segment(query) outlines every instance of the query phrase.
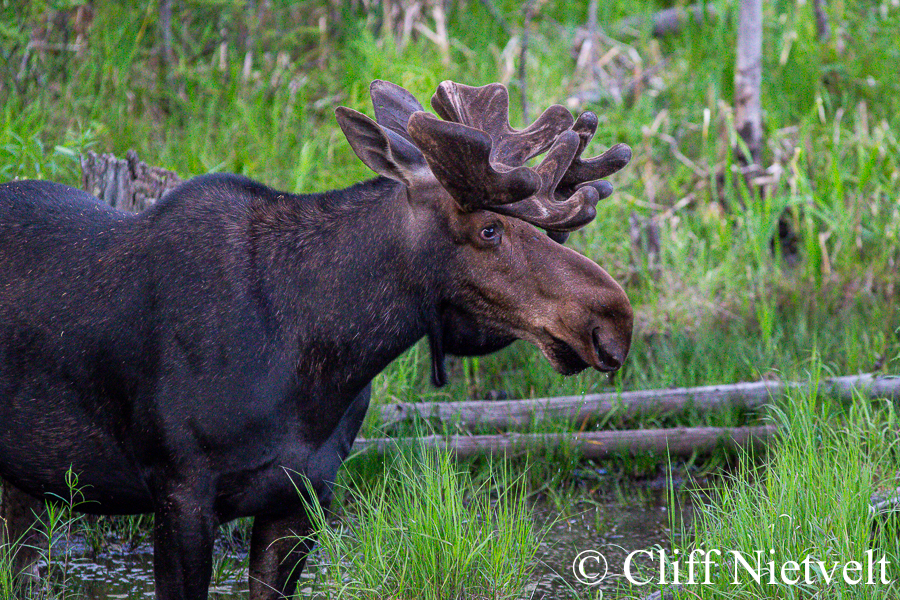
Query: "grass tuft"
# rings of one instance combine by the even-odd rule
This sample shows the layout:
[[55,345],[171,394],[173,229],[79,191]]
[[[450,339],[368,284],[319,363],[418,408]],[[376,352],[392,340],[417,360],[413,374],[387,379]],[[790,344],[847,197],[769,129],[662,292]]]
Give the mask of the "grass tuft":
[[[773,417],[784,433],[762,462],[744,454],[737,471],[726,477],[724,484],[697,494],[691,535],[685,536],[687,544],[676,544],[684,558],[693,550],[720,550],[723,555],[711,572],[710,585],[686,585],[683,596],[701,599],[789,599],[798,598],[887,600],[896,597],[900,586],[900,526],[895,513],[876,514],[869,508],[875,498],[897,488],[900,460],[897,412],[892,403],[858,398],[845,408],[811,394],[793,394]],[[849,582],[843,573],[843,565],[856,561],[862,563],[864,579],[868,552],[877,560],[885,558],[888,584],[883,583],[879,565],[875,567],[873,584],[853,584],[859,574],[851,568]],[[756,571],[756,551],[762,551],[760,582],[727,553],[739,551]],[[781,566],[788,564],[787,579],[803,578],[798,584],[786,583]],[[801,563],[800,571],[790,571],[789,560]],[[809,580],[802,561],[810,556]]]
[[384,463],[382,476],[376,482],[351,481],[343,492],[353,507],[352,513],[331,528],[317,503],[312,509],[319,542],[318,561],[310,566],[320,571],[324,596],[342,598],[432,600],[458,598],[502,600],[520,597],[528,582],[540,540],[525,502],[526,496],[521,478],[513,477],[506,465],[493,465],[493,481],[479,485],[459,469],[451,455],[409,448]]

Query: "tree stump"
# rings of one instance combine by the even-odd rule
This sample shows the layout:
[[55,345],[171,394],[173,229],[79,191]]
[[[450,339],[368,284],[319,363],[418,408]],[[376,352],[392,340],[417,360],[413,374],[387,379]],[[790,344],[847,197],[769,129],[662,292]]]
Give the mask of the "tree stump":
[[134,150],[128,150],[125,159],[118,159],[112,154],[98,154],[91,151],[85,152],[81,158],[82,180],[82,189],[114,207],[130,212],[141,212],[160,199],[169,191],[182,182],[181,178],[174,172],[147,164],[139,160]]

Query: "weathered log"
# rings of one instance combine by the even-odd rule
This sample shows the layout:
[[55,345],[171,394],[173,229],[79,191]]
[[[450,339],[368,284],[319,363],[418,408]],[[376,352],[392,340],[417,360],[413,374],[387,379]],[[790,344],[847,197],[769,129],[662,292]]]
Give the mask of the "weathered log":
[[148,165],[139,159],[133,150],[128,150],[125,159],[118,159],[112,154],[99,155],[90,150],[81,155],[82,189],[114,207],[131,212],[140,212],[161,198],[167,192],[178,185],[182,181],[176,173],[157,167]]
[[680,32],[691,19],[697,23],[703,23],[705,19],[713,18],[718,15],[714,5],[710,4],[699,3],[685,7],[675,7],[662,10],[652,14],[648,17],[630,17],[616,23],[614,30],[621,32],[628,30],[643,30],[648,24],[654,37],[662,37]]
[[897,488],[890,492],[885,494],[878,494],[874,495],[870,498],[869,509],[870,514],[877,517],[896,516],[900,511],[900,488]]
[[529,451],[539,451],[568,444],[586,459],[604,459],[612,456],[633,453],[655,453],[662,456],[689,457],[695,453],[707,454],[720,447],[731,449],[744,448],[763,448],[778,431],[778,427],[773,425],[737,428],[711,427],[613,431],[600,431],[575,433],[521,434],[513,433],[477,436],[431,436],[416,438],[385,438],[357,439],[353,449],[363,452],[373,451],[382,454],[394,451],[407,445],[420,444],[426,447],[449,451],[459,458],[487,455],[495,457],[520,455]]
[[729,406],[751,409],[760,407],[770,402],[771,398],[789,389],[810,390],[814,385],[819,392],[846,399],[857,393],[875,397],[900,399],[900,377],[865,374],[825,379],[818,383],[763,381],[713,386],[598,394],[522,400],[455,402],[441,403],[405,403],[389,404],[378,407],[382,426],[389,426],[401,422],[418,418],[458,425],[468,429],[479,427],[502,429],[526,428],[533,423],[548,419],[569,420],[577,424],[602,419],[613,414],[630,417],[640,414],[669,415],[682,411],[689,407],[704,411]]

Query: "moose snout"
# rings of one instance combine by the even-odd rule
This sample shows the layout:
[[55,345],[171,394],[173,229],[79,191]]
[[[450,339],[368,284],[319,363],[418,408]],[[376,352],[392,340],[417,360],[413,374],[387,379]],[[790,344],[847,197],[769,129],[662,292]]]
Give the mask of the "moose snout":
[[618,370],[623,364],[630,350],[633,327],[633,310],[627,295],[620,285],[603,270],[599,269],[603,273],[599,305],[595,305],[592,322],[591,337],[593,348],[596,353],[597,362],[593,366],[601,371],[610,372]]
[[621,368],[630,350],[633,322],[633,311],[626,292],[616,280],[593,260],[544,236],[533,236],[526,247],[533,255],[532,264],[540,266],[532,270],[542,273],[535,282],[537,287],[533,302],[525,303],[524,321],[533,328],[531,335],[526,337],[540,348],[556,370],[563,374],[573,374],[590,367],[602,372],[612,372]]
[[592,341],[599,360],[597,366],[600,371],[610,372],[618,370],[623,364],[629,352],[631,339],[630,323],[626,331],[617,327],[611,328],[619,331],[609,332],[610,327],[595,327],[592,333]]

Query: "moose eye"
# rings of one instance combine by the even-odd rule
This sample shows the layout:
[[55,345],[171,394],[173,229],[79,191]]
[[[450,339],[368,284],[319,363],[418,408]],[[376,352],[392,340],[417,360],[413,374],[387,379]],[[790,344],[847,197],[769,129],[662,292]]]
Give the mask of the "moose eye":
[[481,229],[480,235],[483,240],[493,242],[499,239],[500,235],[500,230],[497,226],[493,225],[489,225]]

